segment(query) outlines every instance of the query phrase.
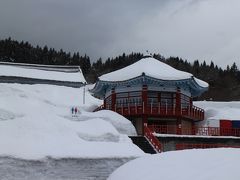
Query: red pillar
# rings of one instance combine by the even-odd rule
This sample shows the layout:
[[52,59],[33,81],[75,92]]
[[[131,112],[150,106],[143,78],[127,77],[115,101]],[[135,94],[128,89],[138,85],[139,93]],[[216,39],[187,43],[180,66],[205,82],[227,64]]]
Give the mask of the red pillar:
[[143,109],[142,124],[143,134],[144,132],[144,123],[147,123],[148,118],[148,114],[147,105],[148,105],[147,100],[147,92],[148,90],[147,85],[143,85],[142,88],[142,95]]
[[178,134],[180,134],[181,136],[182,132],[182,125],[180,117],[179,119],[178,117],[176,123],[177,129],[176,127],[177,133]]
[[147,115],[143,115],[142,118],[142,122],[143,120],[142,125],[142,130],[143,134],[142,132],[143,136],[145,133],[144,128],[144,124],[148,125],[147,124],[148,116]]
[[190,108],[191,106],[192,108],[193,102],[192,97],[189,97]]
[[176,110],[175,108],[176,112],[176,115],[179,116],[181,115],[181,96],[180,89],[178,89],[176,93],[176,108],[175,106]]
[[105,97],[103,105],[104,109],[106,109],[106,99]]
[[189,114],[190,118],[192,114],[192,108],[193,104],[192,97],[189,97]]
[[111,110],[114,111],[115,111],[116,101],[116,95],[115,90],[113,87],[111,94]]
[[196,135],[196,129],[194,121],[192,121],[192,135]]
[[175,108],[177,117],[176,125],[177,127],[177,134],[182,134],[182,129],[181,125],[182,127],[181,118],[181,94],[180,89],[177,89],[176,96],[176,110]]
[[147,89],[148,91],[147,85],[143,85],[142,90],[142,95],[143,109],[143,114],[147,114],[147,104],[148,106],[147,99]]

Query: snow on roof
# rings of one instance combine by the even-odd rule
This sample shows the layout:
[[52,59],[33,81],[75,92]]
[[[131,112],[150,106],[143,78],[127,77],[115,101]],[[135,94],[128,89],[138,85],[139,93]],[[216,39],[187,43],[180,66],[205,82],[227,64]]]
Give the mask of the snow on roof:
[[66,71],[63,66],[59,67],[60,66],[46,66],[32,65],[26,64],[28,65],[20,64],[16,64],[16,65],[12,63],[13,64],[0,64],[0,76],[20,77],[37,79],[52,80],[61,81],[80,82],[84,83],[86,81],[84,77],[80,68],[76,66],[70,68],[74,68],[74,70],[70,71],[68,66],[66,66]]
[[233,120],[240,120],[240,110],[239,112],[240,107],[240,103],[239,101],[225,102],[204,101],[198,101],[193,104],[204,109],[205,111],[205,120],[207,120],[211,121],[223,119]]
[[210,85],[208,83],[195,77],[194,78],[194,79],[197,83],[199,85],[202,87],[208,87]]
[[[178,70],[154,58],[150,57],[145,57],[147,58],[143,58],[135,63],[119,70],[100,76],[99,79],[103,81],[122,81],[134,78],[142,75],[143,73],[148,76],[159,79],[164,80],[176,80],[189,79],[193,77],[193,75],[189,73]],[[196,78],[195,77],[196,82],[201,86],[204,87],[208,87],[208,84],[205,82]]]

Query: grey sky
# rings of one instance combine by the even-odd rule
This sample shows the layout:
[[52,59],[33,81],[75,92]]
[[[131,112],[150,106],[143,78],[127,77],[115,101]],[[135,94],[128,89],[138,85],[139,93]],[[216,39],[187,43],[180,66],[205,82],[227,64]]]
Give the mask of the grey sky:
[[0,0],[0,38],[2,39],[10,36],[14,39],[28,41],[33,44],[42,46],[47,45],[56,49],[61,49],[72,52],[78,51],[82,54],[86,53],[93,61],[100,57],[104,58],[116,56],[123,53],[138,52],[144,52],[148,50],[154,53],[159,53],[165,56],[179,56],[190,61],[197,59],[201,61],[205,60],[209,62],[212,60],[217,64],[223,67],[235,61],[240,66],[240,0],[13,0],[12,0]]

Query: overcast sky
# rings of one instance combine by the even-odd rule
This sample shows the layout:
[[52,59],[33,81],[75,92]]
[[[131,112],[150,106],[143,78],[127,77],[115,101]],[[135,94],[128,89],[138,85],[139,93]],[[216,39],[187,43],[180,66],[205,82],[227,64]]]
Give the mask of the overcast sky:
[[204,59],[208,62],[213,61],[217,64],[223,67],[236,61],[239,67],[240,65],[240,0],[0,0],[0,39],[11,37],[14,39],[28,41],[34,45],[47,45],[58,50],[61,48],[64,50],[73,52],[78,50],[82,54],[86,53],[93,61],[100,57],[104,58],[116,56],[123,53],[140,52],[144,53],[147,50],[153,53],[160,53],[166,57],[171,56],[178,56],[191,61],[198,59],[202,62]]

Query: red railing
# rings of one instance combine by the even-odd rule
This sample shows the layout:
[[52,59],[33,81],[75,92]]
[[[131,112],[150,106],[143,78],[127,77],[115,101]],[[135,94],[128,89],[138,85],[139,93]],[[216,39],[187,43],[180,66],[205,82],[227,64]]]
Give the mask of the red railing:
[[104,109],[104,105],[102,105],[98,107],[94,110],[92,111],[95,112],[96,112]]
[[182,127],[174,125],[148,125],[148,126],[151,130],[152,131],[161,134],[175,134],[186,135],[190,135],[209,136],[233,136],[240,137],[240,128],[232,128],[214,127],[196,127],[190,128],[186,127]]
[[145,136],[155,149],[156,151],[160,153],[161,151],[162,153],[162,149],[160,141],[154,136],[152,131],[148,128],[146,124],[144,124],[144,134]]
[[[140,115],[145,114],[157,116],[176,116],[185,117],[191,119],[200,120],[204,120],[204,110],[195,106],[188,107],[179,109],[175,107],[162,106],[159,104],[158,106],[157,104],[153,105],[149,105],[146,107],[144,107],[144,104],[140,105],[131,105],[127,104],[129,105],[116,105],[114,109],[112,110],[124,116],[135,115]],[[106,107],[106,109],[111,109],[110,107]]]
[[201,149],[216,148],[240,148],[240,146],[225,145],[223,144],[194,144],[182,143],[178,143],[180,144],[176,144],[176,150],[192,149]]

